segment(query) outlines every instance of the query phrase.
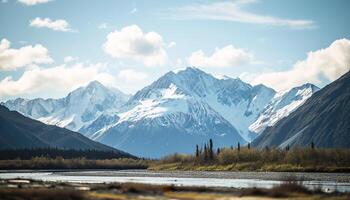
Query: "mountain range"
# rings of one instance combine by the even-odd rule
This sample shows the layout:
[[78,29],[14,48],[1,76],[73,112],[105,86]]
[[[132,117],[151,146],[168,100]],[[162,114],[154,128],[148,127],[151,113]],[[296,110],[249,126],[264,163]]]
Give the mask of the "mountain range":
[[277,92],[271,88],[261,85],[253,86],[237,78],[223,77],[216,77],[194,67],[189,67],[175,71],[170,71],[148,86],[140,90],[133,95],[127,95],[116,89],[107,87],[96,81],[91,82],[87,86],[76,89],[63,98],[57,99],[20,99],[11,100],[1,103],[11,110],[15,110],[26,116],[48,124],[55,125],[79,132],[94,140],[123,150],[139,156],[158,157],[176,152],[191,153],[196,144],[201,145],[211,137],[217,147],[236,145],[239,141],[242,145],[253,140],[267,128],[274,125],[298,108],[320,88],[309,83],[284,92]]
[[56,148],[65,149],[88,150],[108,151],[112,151],[118,154],[122,157],[134,157],[129,154],[91,140],[79,133],[52,125],[47,125],[41,122],[29,118],[22,115],[16,111],[11,111],[4,106],[0,105],[0,149],[12,149],[35,148]]
[[260,148],[264,148],[265,146],[282,148],[300,146],[310,146],[312,142],[316,147],[331,148],[350,148],[350,71],[338,79],[314,94],[301,106],[288,116],[278,121],[274,126],[266,128],[253,142],[253,146]]

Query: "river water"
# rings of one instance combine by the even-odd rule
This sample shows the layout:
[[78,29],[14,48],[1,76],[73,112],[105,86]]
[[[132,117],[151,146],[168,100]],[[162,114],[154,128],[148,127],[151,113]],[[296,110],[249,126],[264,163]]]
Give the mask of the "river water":
[[165,172],[141,170],[121,170],[117,171],[0,171],[0,179],[13,179],[17,178],[30,179],[45,181],[63,182],[86,183],[122,183],[131,182],[136,183],[155,184],[166,185],[189,186],[218,187],[249,188],[255,187],[262,188],[270,188],[289,180],[295,180],[301,183],[311,189],[315,189],[320,188],[325,191],[330,192],[335,191],[346,192],[350,192],[350,174],[344,173],[301,173],[279,172],[214,172],[192,171],[181,171]]

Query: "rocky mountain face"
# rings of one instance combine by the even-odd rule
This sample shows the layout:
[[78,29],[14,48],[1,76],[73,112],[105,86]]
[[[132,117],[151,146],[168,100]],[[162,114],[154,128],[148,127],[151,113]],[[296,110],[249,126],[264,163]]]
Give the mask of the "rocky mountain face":
[[88,86],[80,88],[70,93],[67,97],[60,99],[38,99],[30,100],[18,99],[6,102],[3,104],[12,110],[17,110],[25,115],[48,124],[53,124],[77,131],[92,139],[124,150],[137,155],[148,157],[157,157],[176,152],[191,153],[196,144],[202,144],[210,138],[214,140],[216,147],[236,145],[239,141],[242,145],[253,140],[259,134],[268,127],[273,125],[281,119],[287,116],[308,99],[318,88],[310,84],[304,85],[283,93],[277,93],[272,89],[262,85],[253,86],[238,79],[226,77],[218,78],[196,68],[190,67],[185,69],[169,72],[151,84],[130,97],[114,89],[107,88],[97,82],[92,82]]
[[266,146],[284,148],[288,146],[308,146],[313,142],[316,147],[324,147],[329,148],[333,147],[340,148],[350,148],[350,75],[350,71],[337,80],[317,92],[305,101],[306,102],[288,116],[280,120],[273,126],[268,128],[253,142],[253,146],[260,148],[264,148]]

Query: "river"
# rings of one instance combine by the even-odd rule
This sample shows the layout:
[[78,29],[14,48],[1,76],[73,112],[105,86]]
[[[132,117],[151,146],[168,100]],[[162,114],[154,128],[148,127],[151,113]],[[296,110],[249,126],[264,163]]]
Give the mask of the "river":
[[214,187],[253,188],[251,187],[266,188],[270,188],[289,180],[295,180],[301,183],[311,189],[315,189],[320,188],[327,192],[337,191],[344,192],[350,192],[350,174],[346,173],[303,173],[281,172],[215,172],[193,171],[165,171],[129,170],[107,171],[26,171],[23,170],[19,171],[0,171],[0,179],[16,179],[14,178],[31,179],[45,181],[64,182],[87,183],[122,183],[131,182],[136,183],[155,184],[166,185],[189,186]]

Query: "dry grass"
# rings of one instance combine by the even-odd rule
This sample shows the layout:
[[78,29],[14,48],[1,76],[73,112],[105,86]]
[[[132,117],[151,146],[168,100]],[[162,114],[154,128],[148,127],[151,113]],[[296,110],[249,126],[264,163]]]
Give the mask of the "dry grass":
[[0,160],[0,169],[4,170],[25,169],[147,169],[150,161],[146,160],[138,159],[134,159],[124,158],[116,159],[94,160],[90,160],[83,158],[66,159],[59,157],[53,159],[44,157],[36,157],[29,160]]
[[[113,200],[136,199],[138,200],[145,199],[151,200],[156,199],[162,199],[166,200],[173,199],[194,200],[219,199],[221,200],[226,199],[237,200],[235,199],[250,200],[275,199],[275,198],[284,199],[325,199],[333,200],[337,199],[342,200],[349,199],[348,194],[326,194],[308,190],[299,184],[292,182],[291,181],[271,189],[255,189],[214,188],[192,187],[184,187],[157,185],[139,184],[132,183],[116,184],[65,184],[49,183],[30,181],[22,181],[17,189],[6,188],[7,183],[0,183],[0,200],[7,200],[80,200]],[[80,187],[91,188],[87,191],[81,191],[75,190]]]
[[192,155],[180,154],[175,154],[164,158],[157,162],[153,162],[149,168],[155,170],[184,170],[233,171],[279,171],[302,172],[350,172],[350,150],[344,149],[321,149],[297,148],[287,151],[279,149],[262,150],[243,148],[239,149],[241,150],[225,148],[211,160],[206,159],[202,156],[196,157]]
[[66,189],[66,190],[49,189],[45,188],[42,188],[38,189],[0,189],[0,199],[3,200],[82,200],[86,199],[83,193],[79,191]]

